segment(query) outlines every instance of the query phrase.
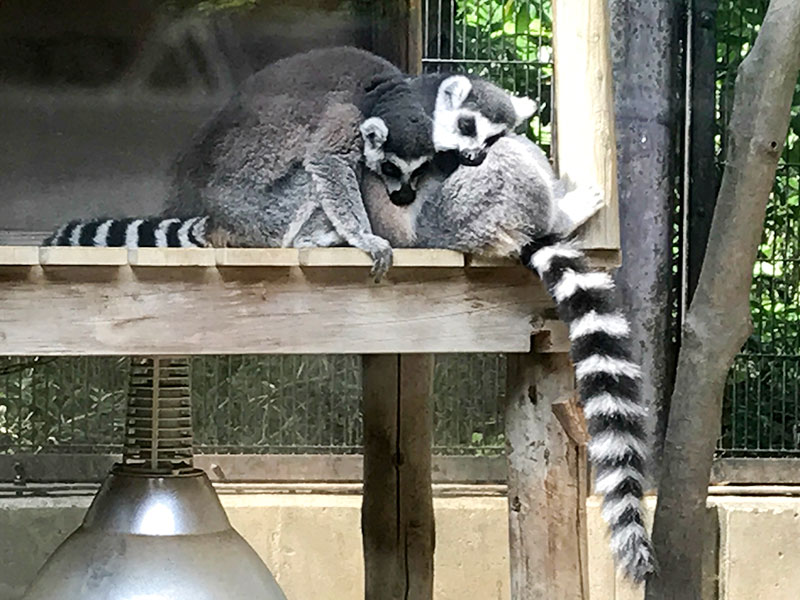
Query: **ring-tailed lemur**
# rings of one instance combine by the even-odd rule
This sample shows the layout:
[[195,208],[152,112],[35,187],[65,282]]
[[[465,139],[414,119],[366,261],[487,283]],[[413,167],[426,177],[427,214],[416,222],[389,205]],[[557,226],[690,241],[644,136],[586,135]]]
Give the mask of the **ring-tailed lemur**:
[[[482,162],[489,147],[501,137],[512,132],[534,114],[538,104],[529,98],[514,96],[491,82],[476,76],[444,73],[436,73],[410,77],[409,83],[422,102],[433,123],[432,137],[438,169],[450,173],[460,164],[474,166]],[[397,206],[408,206],[414,201],[418,184],[431,165],[428,160],[418,160],[410,164],[392,164],[392,160],[384,160],[382,152],[369,152],[369,144],[365,144],[365,157],[368,168],[381,177],[390,193],[390,200]],[[372,130],[381,131],[378,123]],[[369,120],[363,126],[370,126]]]
[[[394,204],[402,206],[413,203],[417,186],[429,166],[431,138],[439,141],[437,163],[456,151],[465,163],[478,164],[485,155],[485,149],[532,114],[536,104],[525,98],[516,98],[488,81],[461,75],[429,75],[404,79],[392,65],[368,53],[350,48],[335,48],[315,51],[280,61],[256,74],[230,102],[201,130],[192,149],[175,164],[174,190],[165,215],[180,218],[206,217],[207,238],[211,245],[251,246],[350,245],[363,248],[373,247],[378,275],[389,265],[382,239],[373,235],[365,215],[361,215],[361,197],[352,189],[357,183],[353,166],[360,148],[367,168],[380,176]],[[49,243],[98,245],[88,231],[100,223],[88,223],[83,236],[54,236]],[[296,155],[306,141],[311,148],[326,148],[315,160],[297,160]],[[287,129],[288,150],[282,148],[285,141],[269,144]],[[148,219],[143,226],[144,243],[149,243]],[[133,234],[125,241],[129,247],[139,244]],[[364,73],[371,73],[370,83],[359,89],[358,82],[369,78]],[[305,67],[314,62],[324,75]],[[361,98],[361,110],[349,101]],[[437,122],[433,131],[425,113]],[[315,114],[309,125],[301,117]],[[288,78],[292,85],[279,87],[280,82]],[[283,93],[269,92],[273,85]],[[320,189],[340,194],[320,194]]]
[[538,104],[529,98],[515,96],[489,81],[474,75],[431,73],[418,76],[412,79],[411,85],[421,96],[426,110],[433,120],[433,143],[437,153],[454,152],[463,166],[478,166],[484,159],[488,148],[504,135],[511,133],[534,114]]
[[591,269],[583,252],[567,240],[575,230],[602,206],[601,194],[585,189],[568,190],[568,183],[556,178],[544,153],[533,143],[520,136],[507,136],[492,146],[481,166],[459,168],[448,177],[431,172],[422,181],[414,207],[402,208],[392,204],[378,181],[367,175],[362,191],[374,230],[397,247],[407,246],[447,248],[469,253],[520,258],[522,263],[540,276],[555,301],[560,318],[569,325],[571,353],[580,390],[580,396],[591,437],[588,453],[596,469],[596,491],[604,495],[603,515],[610,527],[612,550],[621,569],[637,583],[655,571],[656,564],[651,544],[643,523],[640,503],[643,493],[648,444],[645,427],[647,412],[639,396],[640,367],[632,359],[629,325],[619,305],[610,274]]
[[208,216],[212,243],[239,246],[267,246],[276,238],[275,211],[265,211],[261,200],[268,189],[300,167],[310,174],[314,191],[294,216],[312,213],[319,206],[342,242],[363,249],[373,257],[375,275],[379,276],[391,265],[391,248],[387,241],[372,234],[359,190],[362,156],[376,155],[399,170],[400,180],[433,155],[431,122],[404,74],[391,63],[369,52],[349,47],[315,49],[274,62],[246,80],[231,100],[204,126],[187,153],[176,162],[173,192],[164,215],[171,217]]
[[[250,77],[230,100],[203,126],[187,152],[174,163],[173,189],[162,217],[185,219],[205,216],[206,238],[211,245],[249,246],[350,245],[363,249],[373,257],[373,273],[379,278],[391,264],[391,248],[387,241],[372,233],[359,189],[364,162],[380,172],[393,194],[401,193],[414,171],[434,155],[431,120],[405,75],[388,61],[368,52],[348,47],[317,49],[277,61]],[[299,170],[310,175],[311,187],[302,173],[298,178],[307,194],[303,199],[294,194],[291,206],[280,200],[286,187],[297,180]],[[49,241],[65,244],[95,243],[88,233],[82,236],[60,236]],[[322,231],[309,232],[311,224],[321,225]]]

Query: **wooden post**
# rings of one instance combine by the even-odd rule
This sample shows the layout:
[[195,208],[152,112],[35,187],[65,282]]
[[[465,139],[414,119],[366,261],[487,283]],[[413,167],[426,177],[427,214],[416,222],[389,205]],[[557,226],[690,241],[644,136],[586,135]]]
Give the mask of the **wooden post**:
[[607,0],[553,0],[555,89],[557,152],[556,162],[561,176],[567,176],[575,183],[595,185],[604,192],[606,206],[587,223],[581,244],[587,248],[619,249],[619,221],[618,217],[615,125],[613,103],[612,71],[609,46],[610,30]]
[[505,421],[508,479],[511,585],[511,600],[587,600],[588,591],[585,502],[588,491],[585,446],[587,436],[580,411],[574,401],[575,392],[573,369],[567,354],[513,354],[508,356],[508,382]]
[[391,61],[405,71],[411,74],[417,74],[421,73],[422,55],[422,35],[421,0],[374,0],[368,4],[372,19],[372,29],[371,50]]
[[431,600],[433,593],[434,524],[431,485],[432,416],[431,393],[433,370],[433,356],[428,354],[385,354],[363,356],[364,422],[364,485],[362,513],[362,526],[365,569],[365,599],[370,600]]

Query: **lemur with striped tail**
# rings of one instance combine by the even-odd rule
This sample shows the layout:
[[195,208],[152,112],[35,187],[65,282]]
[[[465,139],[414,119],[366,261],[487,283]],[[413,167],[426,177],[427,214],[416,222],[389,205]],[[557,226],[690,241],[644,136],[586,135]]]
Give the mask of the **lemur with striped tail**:
[[[398,179],[408,181],[410,174],[433,156],[432,122],[404,73],[378,55],[350,47],[333,47],[314,50],[279,60],[251,76],[200,130],[185,153],[174,162],[172,189],[161,217],[173,219],[205,218],[205,241],[211,245],[251,247],[292,246],[310,242],[307,234],[311,224],[320,226],[313,237],[314,246],[351,245],[371,254],[374,274],[379,277],[391,266],[392,250],[388,242],[372,233],[359,188],[366,153],[392,165]],[[72,245],[120,242],[119,235],[112,239],[101,234],[112,226],[107,223],[72,224],[68,235],[52,236],[49,242]],[[125,245],[141,245],[152,240],[151,229],[169,231],[169,226],[146,219],[127,223]],[[281,201],[283,189],[299,175],[304,185],[310,181],[306,196],[292,195],[292,204]],[[187,241],[173,238],[183,246]]]
[[[381,58],[353,48],[329,48],[290,57],[269,66],[257,74],[201,129],[189,150],[174,163],[174,180],[163,223],[154,218],[126,220],[124,227],[112,219],[69,223],[47,239],[49,245],[195,246],[204,244],[255,247],[287,247],[353,245],[371,253],[379,276],[391,262],[391,246],[371,230],[358,187],[364,167],[381,179],[395,205],[408,205],[414,202],[417,187],[435,150],[440,158],[450,153],[465,164],[480,164],[489,145],[534,114],[534,101],[513,96],[490,82],[472,76],[435,74],[409,78]],[[186,219],[200,218],[204,220],[186,226],[192,231],[201,226],[204,234],[194,238],[156,234],[180,231]]]
[[395,206],[372,176],[366,176],[362,191],[374,231],[398,247],[446,248],[473,254],[519,258],[525,266],[540,276],[556,304],[559,316],[569,327],[571,354],[590,436],[589,455],[596,472],[595,491],[604,495],[602,514],[609,526],[611,547],[619,568],[634,581],[641,582],[656,570],[656,560],[642,517],[641,500],[643,495],[648,448],[646,429],[647,411],[640,397],[640,369],[632,357],[629,325],[616,296],[612,278],[608,273],[590,268],[584,253],[570,240],[575,230],[602,207],[602,196],[593,189],[571,189],[568,182],[557,179],[543,151],[525,137],[509,135],[492,144],[481,166],[459,167],[450,174],[430,170],[420,184],[415,204],[410,207]]

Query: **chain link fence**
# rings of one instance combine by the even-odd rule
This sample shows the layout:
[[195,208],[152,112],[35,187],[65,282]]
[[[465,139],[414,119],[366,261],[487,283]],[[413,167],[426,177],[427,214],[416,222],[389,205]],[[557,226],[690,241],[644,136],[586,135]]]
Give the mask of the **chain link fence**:
[[[360,356],[354,355],[294,355],[286,356],[227,356],[197,357],[192,360],[192,384],[195,449],[198,453],[231,454],[254,453],[316,454],[327,453],[345,454],[360,453],[362,440]],[[128,378],[129,359],[114,357],[64,357],[32,360],[9,358],[0,359],[0,453],[40,452],[85,453],[116,453],[121,452]],[[503,453],[502,398],[505,387],[505,357],[492,354],[438,355],[435,365],[434,386],[435,452],[448,455],[497,455]]]

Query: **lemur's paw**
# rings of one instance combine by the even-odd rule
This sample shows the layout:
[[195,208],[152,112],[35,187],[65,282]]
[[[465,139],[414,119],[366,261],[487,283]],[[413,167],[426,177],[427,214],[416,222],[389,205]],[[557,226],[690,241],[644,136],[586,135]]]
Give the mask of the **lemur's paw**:
[[393,253],[392,248],[388,241],[381,237],[371,234],[365,234],[358,245],[361,249],[367,252],[371,256],[373,263],[370,273],[376,282],[380,281],[392,265],[393,257]]
[[598,212],[605,205],[605,201],[603,191],[594,185],[581,187],[567,193],[559,202],[559,207],[569,218],[571,222],[573,230],[582,225]]

